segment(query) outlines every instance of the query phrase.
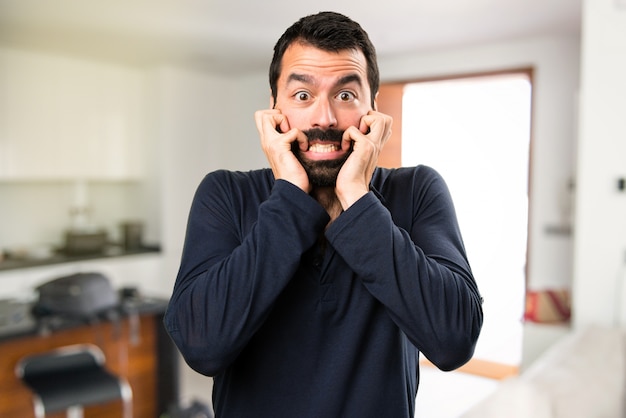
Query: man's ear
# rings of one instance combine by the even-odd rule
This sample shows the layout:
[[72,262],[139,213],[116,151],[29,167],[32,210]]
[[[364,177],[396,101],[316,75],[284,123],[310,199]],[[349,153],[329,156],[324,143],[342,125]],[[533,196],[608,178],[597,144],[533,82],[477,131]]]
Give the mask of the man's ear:
[[373,105],[373,109],[374,111],[378,111],[377,106],[377,101],[379,93],[380,92],[377,92],[374,97]]
[[271,88],[270,90],[270,109],[274,109],[275,105],[275,102],[274,97],[271,91]]

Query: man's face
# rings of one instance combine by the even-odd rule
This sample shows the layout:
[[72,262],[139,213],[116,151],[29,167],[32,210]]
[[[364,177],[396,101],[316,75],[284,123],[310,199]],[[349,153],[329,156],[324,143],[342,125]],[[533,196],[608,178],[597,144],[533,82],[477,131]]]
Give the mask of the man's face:
[[281,73],[277,83],[277,95],[274,107],[286,115],[290,128],[298,128],[308,136],[308,151],[301,151],[296,144],[293,148],[294,152],[306,171],[312,184],[316,186],[334,186],[339,170],[351,152],[351,148],[341,149],[341,141],[344,130],[351,126],[359,127],[361,117],[371,110],[371,97],[367,77],[367,65],[363,52],[355,50],[347,50],[336,52],[324,51],[309,45],[294,43],[286,51],[283,57]]

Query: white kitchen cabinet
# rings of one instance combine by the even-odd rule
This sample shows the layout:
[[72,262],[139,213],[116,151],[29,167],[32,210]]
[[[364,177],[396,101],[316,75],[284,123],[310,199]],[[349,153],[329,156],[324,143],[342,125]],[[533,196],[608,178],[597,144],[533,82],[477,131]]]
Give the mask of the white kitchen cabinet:
[[129,68],[59,56],[15,50],[0,50],[0,90],[1,98],[0,141],[0,180],[62,180],[67,179],[120,180],[137,179],[141,177],[144,164],[142,150],[145,130],[143,124],[143,78],[140,71]]

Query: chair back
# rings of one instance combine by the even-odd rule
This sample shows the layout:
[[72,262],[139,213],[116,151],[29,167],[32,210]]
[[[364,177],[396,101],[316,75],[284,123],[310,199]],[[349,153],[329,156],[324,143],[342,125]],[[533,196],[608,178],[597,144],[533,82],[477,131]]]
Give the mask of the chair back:
[[48,374],[53,375],[60,373],[71,373],[77,370],[99,367],[103,365],[105,357],[103,353],[97,346],[90,344],[77,344],[56,349],[42,354],[38,354],[26,357],[19,362],[16,367],[16,375],[27,382],[33,378],[40,378]]

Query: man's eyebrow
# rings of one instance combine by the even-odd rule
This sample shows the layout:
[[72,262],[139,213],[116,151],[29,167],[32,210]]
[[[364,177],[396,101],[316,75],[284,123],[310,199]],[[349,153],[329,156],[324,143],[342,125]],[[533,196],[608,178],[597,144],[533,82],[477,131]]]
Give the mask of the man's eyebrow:
[[291,73],[288,78],[287,81],[288,84],[293,81],[301,82],[307,84],[311,84],[313,83],[313,79],[309,76],[304,74]]
[[[360,75],[356,74],[349,74],[340,78],[335,84],[335,86],[342,86],[350,83],[355,82],[360,86],[362,85],[362,79]],[[310,76],[305,74],[292,73],[288,76],[287,83],[295,81],[297,82],[301,82],[305,84],[315,84],[314,78]]]
[[340,86],[355,82],[360,86],[362,85],[362,79],[360,75],[356,74],[350,74],[340,78],[336,84],[338,86]]

